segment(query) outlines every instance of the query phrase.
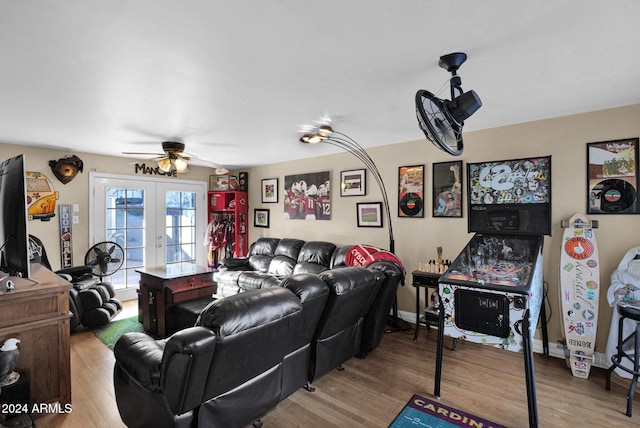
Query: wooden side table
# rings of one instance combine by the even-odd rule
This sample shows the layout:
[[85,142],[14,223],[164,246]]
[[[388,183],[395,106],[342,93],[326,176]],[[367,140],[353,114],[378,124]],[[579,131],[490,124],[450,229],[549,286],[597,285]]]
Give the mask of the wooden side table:
[[189,264],[178,264],[161,267],[145,268],[136,270],[140,275],[140,294],[142,309],[143,324],[145,331],[162,338],[172,333],[172,323],[169,312],[170,308],[177,303],[213,295],[216,291],[216,284],[213,280],[213,270],[208,268]]

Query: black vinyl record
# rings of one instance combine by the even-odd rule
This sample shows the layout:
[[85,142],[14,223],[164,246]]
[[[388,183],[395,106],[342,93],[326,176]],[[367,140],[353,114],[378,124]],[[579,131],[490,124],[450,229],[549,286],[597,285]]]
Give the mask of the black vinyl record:
[[600,203],[600,208],[603,212],[610,213],[622,213],[631,208],[632,208],[636,200],[636,189],[627,181],[619,179],[609,179],[599,182],[593,189],[599,191]]
[[416,193],[411,192],[407,192],[400,198],[399,205],[400,209],[405,215],[410,216],[415,216],[419,214],[422,210],[423,206],[423,202],[421,196]]

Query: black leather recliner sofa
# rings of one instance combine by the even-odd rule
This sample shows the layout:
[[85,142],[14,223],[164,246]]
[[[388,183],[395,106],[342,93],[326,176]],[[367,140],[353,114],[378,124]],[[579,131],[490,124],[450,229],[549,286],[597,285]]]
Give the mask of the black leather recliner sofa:
[[123,421],[130,427],[243,427],[262,416],[298,389],[332,370],[357,354],[360,350],[365,319],[386,276],[383,272],[359,267],[346,267],[316,274],[303,273],[287,276],[278,286],[251,290],[215,300],[202,311],[193,327],[179,331],[166,339],[157,340],[143,333],[129,333],[122,336],[115,345],[114,383],[118,407]]
[[[277,286],[289,275],[300,273],[319,273],[347,266],[348,253],[356,246],[351,245],[337,246],[333,243],[322,241],[304,241],[300,239],[263,237],[251,244],[247,256],[242,258],[228,258],[221,261],[221,265],[213,275],[217,285],[217,295],[227,296],[248,290]],[[405,272],[403,266],[397,261],[380,259],[370,261],[366,268],[385,273],[385,279],[364,321],[363,336],[358,356],[364,356],[379,345],[386,327],[387,317],[393,307],[398,286],[404,284]],[[190,308],[192,313],[186,322],[192,324],[197,314]]]

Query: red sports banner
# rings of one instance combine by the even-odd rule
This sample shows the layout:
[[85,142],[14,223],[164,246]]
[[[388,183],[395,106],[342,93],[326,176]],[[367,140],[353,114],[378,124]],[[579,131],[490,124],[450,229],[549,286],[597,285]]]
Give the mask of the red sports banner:
[[345,260],[346,265],[351,266],[358,266],[365,267],[377,261],[388,261],[397,264],[404,272],[405,269],[402,263],[397,257],[396,255],[388,251],[376,248],[376,247],[364,245],[356,245],[351,247],[346,255]]

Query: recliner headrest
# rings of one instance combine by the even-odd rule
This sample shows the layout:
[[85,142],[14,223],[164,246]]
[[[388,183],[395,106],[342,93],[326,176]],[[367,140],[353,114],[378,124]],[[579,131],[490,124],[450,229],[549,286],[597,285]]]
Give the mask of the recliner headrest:
[[267,289],[253,290],[216,300],[208,305],[202,312],[196,322],[196,326],[202,326],[210,329],[217,333],[219,337],[229,336],[291,315],[302,310],[301,301],[289,290],[285,288],[276,287]]

